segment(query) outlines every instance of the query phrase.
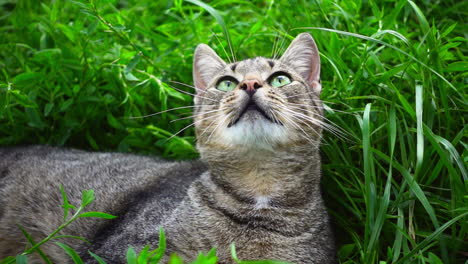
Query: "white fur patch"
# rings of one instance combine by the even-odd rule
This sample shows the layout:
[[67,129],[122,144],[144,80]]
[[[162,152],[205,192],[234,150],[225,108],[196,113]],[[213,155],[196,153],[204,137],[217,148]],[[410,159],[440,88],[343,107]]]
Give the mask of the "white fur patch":
[[218,132],[223,143],[223,144],[234,145],[242,145],[246,147],[250,147],[266,149],[273,149],[274,146],[279,143],[286,143],[290,137],[290,131],[288,134],[287,128],[278,124],[272,122],[266,119],[250,120],[245,120],[241,119],[234,126],[226,127]]
[[256,209],[260,209],[269,207],[269,201],[270,201],[269,197],[265,196],[259,196],[255,198],[256,202],[255,206],[253,207]]

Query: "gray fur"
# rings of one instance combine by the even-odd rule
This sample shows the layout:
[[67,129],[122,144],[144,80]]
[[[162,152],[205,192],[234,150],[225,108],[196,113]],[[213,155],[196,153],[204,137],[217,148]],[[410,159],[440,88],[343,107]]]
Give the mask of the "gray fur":
[[[229,247],[234,241],[240,260],[273,259],[302,264],[335,262],[334,242],[327,214],[320,192],[320,163],[319,146],[323,128],[319,73],[320,69],[318,51],[310,34],[299,34],[280,60],[272,60],[260,57],[229,64],[225,63],[212,49],[205,45],[199,45],[194,56],[194,82],[199,91],[194,101],[197,105],[195,123],[201,161],[171,162],[143,156],[115,153],[93,153],[42,146],[6,148],[0,150],[0,258],[22,252],[27,243],[16,225],[21,225],[39,241],[58,226],[62,218],[62,199],[58,190],[60,183],[64,186],[72,204],[78,204],[82,189],[95,189],[96,199],[89,210],[106,212],[120,216],[114,220],[81,219],[65,230],[66,234],[85,236],[93,242],[92,246],[73,240],[65,240],[78,250],[88,263],[93,263],[86,251],[91,251],[105,258],[110,263],[125,263],[125,252],[129,245],[139,249],[148,244],[157,247],[159,227],[164,227],[168,241],[168,252],[175,252],[188,261],[193,260],[199,251],[207,251],[216,246],[220,263],[231,263]],[[54,244],[42,246],[43,251],[54,259],[54,263],[70,263],[69,258]],[[266,80],[277,71],[288,73],[293,81],[284,87],[272,87]],[[239,84],[233,91],[223,92],[216,89],[217,82],[226,75],[238,80]],[[241,88],[244,81],[255,80],[261,86],[250,96]],[[241,111],[254,101],[259,110]]]

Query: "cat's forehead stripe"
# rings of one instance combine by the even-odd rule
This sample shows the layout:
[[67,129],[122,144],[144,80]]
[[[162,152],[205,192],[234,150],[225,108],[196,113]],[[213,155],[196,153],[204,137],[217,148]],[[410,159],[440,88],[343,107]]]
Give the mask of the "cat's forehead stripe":
[[233,63],[235,64],[231,65],[231,69],[234,73],[237,66],[237,63]]
[[[254,57],[256,58],[248,59],[244,60],[237,63],[236,63],[234,68],[236,72],[242,74],[246,74],[250,72],[265,72],[270,71],[274,62],[266,59],[267,58],[259,57]],[[231,70],[232,68],[235,65],[231,65]]]

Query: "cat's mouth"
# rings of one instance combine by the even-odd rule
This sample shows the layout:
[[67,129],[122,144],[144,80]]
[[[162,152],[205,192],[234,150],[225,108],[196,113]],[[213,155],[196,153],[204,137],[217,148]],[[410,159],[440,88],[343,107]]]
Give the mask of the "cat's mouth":
[[257,105],[253,99],[250,99],[249,101],[244,107],[241,111],[237,118],[228,124],[228,127],[230,127],[234,125],[239,122],[239,121],[247,112],[251,112],[250,111],[259,113],[260,115],[271,122],[278,123],[270,117],[262,108]]

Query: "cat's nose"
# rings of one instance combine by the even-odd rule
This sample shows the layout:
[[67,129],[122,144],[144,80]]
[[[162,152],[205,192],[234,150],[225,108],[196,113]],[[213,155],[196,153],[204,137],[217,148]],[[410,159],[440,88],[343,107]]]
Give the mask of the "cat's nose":
[[251,96],[255,93],[257,89],[261,88],[263,86],[262,82],[256,79],[246,79],[241,82],[240,87],[243,91],[244,90]]

